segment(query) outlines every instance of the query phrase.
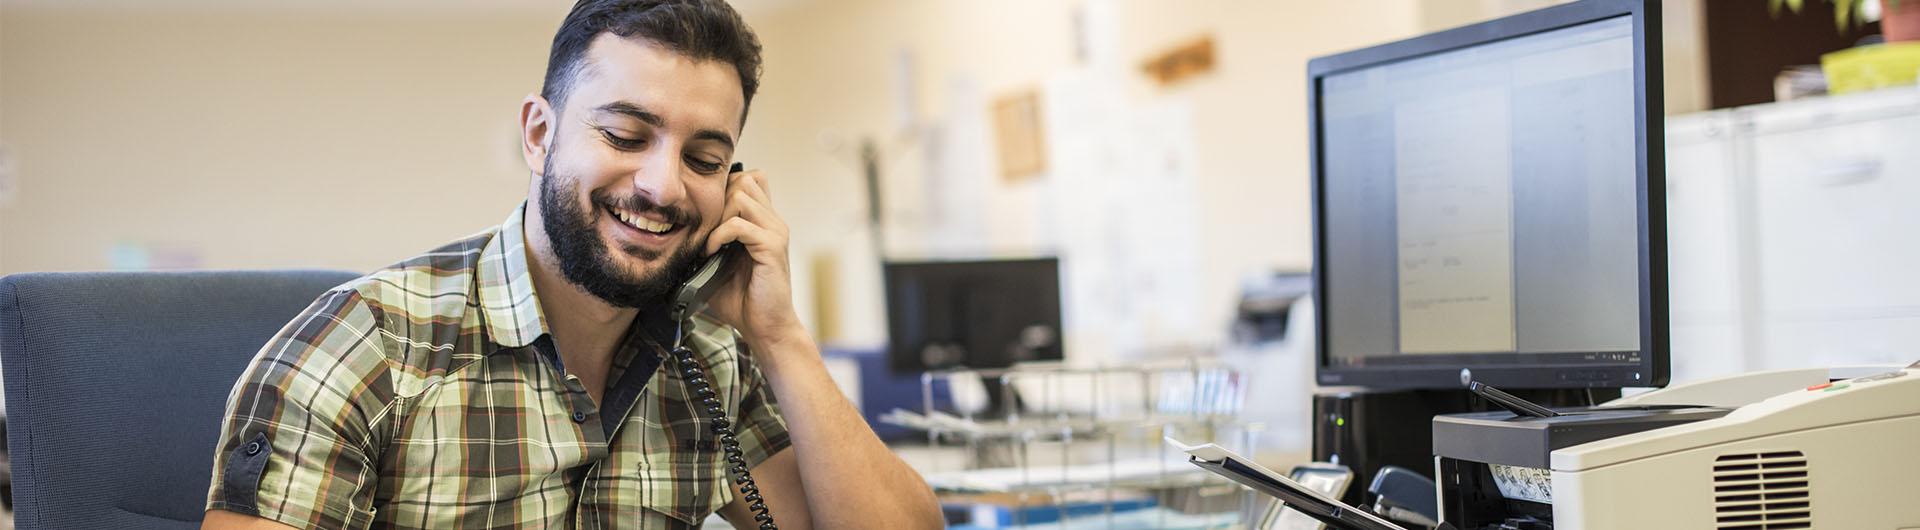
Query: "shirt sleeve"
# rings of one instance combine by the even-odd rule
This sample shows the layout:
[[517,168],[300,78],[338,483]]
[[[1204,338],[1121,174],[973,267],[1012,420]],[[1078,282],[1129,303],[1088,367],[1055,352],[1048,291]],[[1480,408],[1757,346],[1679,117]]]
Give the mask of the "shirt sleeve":
[[774,395],[744,341],[736,340],[735,345],[738,352],[739,373],[742,396],[738,409],[737,423],[741,428],[737,429],[736,437],[739,442],[743,457],[750,470],[791,444],[788,431]]
[[354,290],[344,288],[323,295],[272,338],[252,360],[231,391],[215,456],[207,508],[258,516],[298,528],[366,528],[371,524],[373,488],[377,481],[377,461],[386,433],[375,427],[389,411],[394,395],[387,365],[377,343],[379,321],[373,309]]

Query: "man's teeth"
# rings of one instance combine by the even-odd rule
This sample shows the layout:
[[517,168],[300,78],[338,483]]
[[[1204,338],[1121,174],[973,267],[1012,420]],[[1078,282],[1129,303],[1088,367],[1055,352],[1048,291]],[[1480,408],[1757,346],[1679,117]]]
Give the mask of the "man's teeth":
[[641,230],[658,234],[667,232],[674,228],[672,224],[650,220],[643,217],[633,215],[623,210],[614,209],[612,210],[621,221],[628,225]]

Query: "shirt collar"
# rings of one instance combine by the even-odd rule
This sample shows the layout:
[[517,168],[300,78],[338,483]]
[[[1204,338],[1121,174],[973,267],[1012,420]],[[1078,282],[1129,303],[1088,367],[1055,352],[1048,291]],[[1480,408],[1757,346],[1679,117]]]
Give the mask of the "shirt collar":
[[495,231],[494,236],[483,249],[476,276],[479,303],[482,308],[491,340],[505,348],[525,347],[548,332],[528,265],[524,231],[526,206],[523,201]]

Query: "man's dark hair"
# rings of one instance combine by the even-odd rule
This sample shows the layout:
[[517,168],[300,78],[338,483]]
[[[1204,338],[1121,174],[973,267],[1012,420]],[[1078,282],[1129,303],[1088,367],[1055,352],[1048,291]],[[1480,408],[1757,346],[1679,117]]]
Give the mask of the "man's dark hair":
[[579,0],[563,21],[554,39],[541,93],[558,111],[582,68],[583,58],[589,46],[599,34],[608,33],[630,39],[644,39],[695,59],[723,61],[732,65],[738,74],[745,104],[749,106],[757,89],[761,66],[761,46],[756,36],[734,9],[722,0]]

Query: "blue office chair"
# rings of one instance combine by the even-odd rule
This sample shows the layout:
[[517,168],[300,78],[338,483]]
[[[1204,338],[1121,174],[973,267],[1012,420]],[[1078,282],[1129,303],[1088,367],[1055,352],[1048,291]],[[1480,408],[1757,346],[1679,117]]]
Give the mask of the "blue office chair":
[[268,339],[326,290],[356,277],[353,273],[330,271],[234,271],[214,272],[30,273],[0,277],[0,369],[3,373],[16,524],[21,529],[197,528],[201,522],[215,447],[227,394],[249,360]]

